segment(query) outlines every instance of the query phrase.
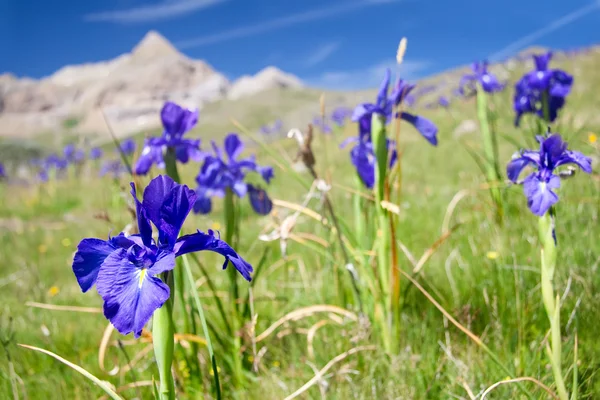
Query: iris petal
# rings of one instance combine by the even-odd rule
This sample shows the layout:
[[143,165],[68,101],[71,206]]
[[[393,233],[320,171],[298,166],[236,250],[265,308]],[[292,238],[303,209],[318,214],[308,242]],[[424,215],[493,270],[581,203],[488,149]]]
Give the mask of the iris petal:
[[411,114],[406,112],[401,112],[401,118],[406,121],[413,125],[425,139],[435,146],[438,142],[437,137],[438,128],[433,122],[426,118]]
[[131,188],[131,194],[133,198],[136,205],[136,211],[139,231],[144,244],[145,246],[150,246],[152,242],[152,229],[146,208],[142,204],[139,200],[138,201],[135,185],[132,181],[130,184]]
[[82,292],[88,291],[96,282],[100,268],[105,259],[116,249],[110,242],[104,240],[92,238],[86,238],[80,242],[74,257],[72,268]]
[[272,201],[268,196],[265,190],[254,186],[248,183],[248,190],[249,198],[251,205],[255,212],[261,215],[267,215],[271,212],[273,205]]
[[169,297],[170,293],[169,287],[158,278],[151,276],[148,270],[138,268],[128,259],[126,250],[120,249],[110,254],[103,263],[97,280],[98,290],[104,301],[104,315],[120,333],[125,335],[133,332],[136,338],[140,336],[143,328],[150,318],[155,310],[161,307]]
[[242,142],[239,138],[237,134],[231,133],[225,138],[224,143],[225,151],[229,157],[230,161],[235,161],[240,154],[243,150],[244,146]]
[[172,137],[180,137],[195,126],[198,120],[198,110],[188,110],[172,102],[166,102],[161,111],[161,119],[166,132],[168,134]]
[[251,277],[250,273],[253,272],[252,266],[242,258],[225,242],[214,236],[213,230],[209,230],[208,234],[200,231],[194,234],[182,236],[178,239],[174,249],[176,256],[178,256],[192,252],[207,250],[215,252],[225,257],[224,270],[227,266],[230,261],[233,265],[247,281],[251,281]]
[[524,192],[527,198],[529,208],[535,215],[542,216],[550,209],[550,207],[557,203],[559,199],[557,194],[552,190],[560,187],[560,178],[552,174],[548,182],[540,178],[538,174],[532,174],[524,180]]

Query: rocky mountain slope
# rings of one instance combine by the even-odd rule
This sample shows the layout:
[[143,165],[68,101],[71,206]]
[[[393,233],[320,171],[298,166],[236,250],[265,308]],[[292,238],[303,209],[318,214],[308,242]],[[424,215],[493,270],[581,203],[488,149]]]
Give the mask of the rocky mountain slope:
[[98,133],[106,130],[105,115],[117,135],[124,135],[159,126],[158,112],[165,100],[169,99],[190,107],[202,107],[207,104],[221,99],[239,99],[271,88],[298,88],[303,86],[300,80],[273,67],[268,67],[253,76],[245,76],[232,83],[222,74],[203,61],[191,59],[180,53],[166,39],[156,32],[150,31],[132,51],[108,61],[63,67],[50,76],[40,80],[18,79],[9,74],[0,75],[0,136],[21,136],[44,132],[58,132],[62,130],[67,119],[78,118],[77,131],[81,133]]

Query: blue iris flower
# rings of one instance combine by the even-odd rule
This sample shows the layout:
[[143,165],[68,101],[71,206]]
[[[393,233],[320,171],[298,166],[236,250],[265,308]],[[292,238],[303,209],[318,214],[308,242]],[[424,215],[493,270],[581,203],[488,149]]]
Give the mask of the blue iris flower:
[[168,147],[174,149],[177,160],[182,163],[187,163],[190,159],[198,162],[202,161],[205,155],[200,149],[200,139],[184,139],[183,135],[194,127],[198,120],[198,110],[188,110],[172,102],[166,102],[161,111],[161,118],[164,129],[162,136],[157,138],[148,138],[134,168],[134,172],[139,175],[146,175],[154,163],[160,168],[164,168],[164,153]]
[[556,168],[568,164],[574,164],[578,166],[586,173],[592,173],[591,159],[576,151],[567,150],[567,143],[563,141],[559,134],[551,134],[545,137],[541,136],[536,137],[540,145],[539,151],[529,150],[524,150],[516,154],[507,166],[507,176],[511,181],[516,182],[523,169],[530,164],[537,169],[523,180],[524,192],[527,198],[529,210],[536,215],[543,216],[559,199],[558,195],[552,190],[560,188],[560,177],[556,173]]
[[98,147],[95,147],[90,150],[89,158],[92,160],[97,160],[103,157],[103,151],[102,149]]
[[[399,78],[388,96],[391,74],[391,70],[387,69],[385,77],[381,84],[375,103],[364,103],[357,106],[354,110],[352,117],[352,121],[359,123],[361,132],[369,132],[370,137],[371,122],[373,113],[377,113],[385,116],[388,124],[393,118],[394,107],[400,106],[410,93],[416,87],[400,79]],[[435,124],[429,120],[423,117],[402,111],[396,115],[398,117],[414,126],[423,137],[433,145],[437,145],[437,134],[438,130]]]
[[[175,266],[175,258],[187,253],[206,250],[218,253],[225,257],[224,269],[230,261],[246,280],[251,281],[252,266],[238,255],[233,249],[210,230],[206,233],[199,232],[177,238],[187,216],[196,200],[196,194],[186,186],[175,183],[170,177],[160,175],[151,181],[145,190],[141,203],[137,198],[135,185],[131,183],[133,197],[136,205],[139,234],[127,236],[123,233],[105,240],[90,238],[83,239],[79,244],[73,262],[73,271],[82,291],[87,292],[95,285],[104,302],[104,315],[121,334],[128,334],[133,332],[135,337],[140,337],[143,328],[157,308],[162,307],[171,294],[167,284],[155,275],[172,270]],[[156,241],[152,235],[153,224],[159,232]]]
[[[536,69],[525,74],[515,85],[515,93],[513,101],[513,106],[516,114],[514,124],[518,127],[523,114],[534,113],[548,122],[552,122],[557,118],[559,110],[566,104],[566,98],[570,92],[573,82],[573,77],[564,71],[559,69],[549,69],[549,64],[553,53],[549,52],[541,55],[533,55]],[[543,102],[546,102],[545,107]]]
[[137,147],[135,140],[131,138],[127,138],[120,142],[120,148],[123,153],[127,155],[132,155],[134,154]]
[[238,159],[245,147],[236,133],[231,133],[224,139],[224,152],[213,142],[214,155],[207,155],[196,179],[198,186],[197,192],[198,198],[194,207],[194,212],[205,214],[210,212],[212,207],[211,202],[212,197],[224,197],[225,193],[229,189],[239,197],[243,197],[248,194],[253,208],[258,214],[267,215],[272,210],[272,203],[264,190],[257,186],[249,184],[245,181],[248,172],[258,172],[268,185],[274,174],[272,166],[258,166],[253,157]]
[[101,177],[105,176],[109,174],[112,175],[113,179],[119,179],[123,175],[129,172],[127,168],[120,159],[116,160],[108,160],[104,161],[101,167],[99,174]]
[[473,73],[464,75],[459,84],[460,94],[467,97],[476,93],[476,83],[480,84],[484,92],[488,93],[492,93],[501,91],[505,88],[505,84],[499,82],[496,76],[488,71],[488,64],[487,60],[482,62],[476,62],[471,65],[471,68]]

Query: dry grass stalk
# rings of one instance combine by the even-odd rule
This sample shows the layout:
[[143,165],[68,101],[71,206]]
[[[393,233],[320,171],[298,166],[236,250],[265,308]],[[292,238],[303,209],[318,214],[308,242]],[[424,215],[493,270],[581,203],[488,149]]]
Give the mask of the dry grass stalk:
[[319,382],[326,372],[330,369],[337,363],[354,354],[363,351],[373,351],[377,349],[377,347],[373,345],[367,346],[359,346],[349,350],[337,356],[331,360],[320,370],[315,374],[315,376],[304,385],[293,393],[286,397],[284,400],[290,400],[297,397],[306,391],[316,383]]
[[275,322],[255,339],[257,343],[267,338],[271,334],[280,326],[289,321],[295,321],[312,315],[316,313],[325,312],[340,314],[353,321],[359,320],[356,314],[340,307],[331,305],[316,305],[295,310],[287,314]]

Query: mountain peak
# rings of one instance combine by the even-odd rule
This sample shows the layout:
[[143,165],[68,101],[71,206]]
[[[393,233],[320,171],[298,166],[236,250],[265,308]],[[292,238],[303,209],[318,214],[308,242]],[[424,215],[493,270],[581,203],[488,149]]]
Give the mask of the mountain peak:
[[132,59],[136,62],[145,62],[161,58],[181,55],[177,50],[166,38],[156,31],[150,30],[143,38],[132,50]]

